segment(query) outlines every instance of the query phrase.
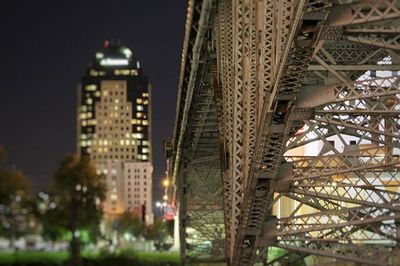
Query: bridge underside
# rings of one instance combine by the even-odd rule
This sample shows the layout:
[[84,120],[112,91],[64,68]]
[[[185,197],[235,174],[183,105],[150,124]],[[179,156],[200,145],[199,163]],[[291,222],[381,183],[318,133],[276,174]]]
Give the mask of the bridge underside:
[[230,265],[252,265],[256,263],[267,265],[333,265],[348,263],[379,265],[395,265],[400,262],[400,144],[399,140],[400,90],[399,85],[400,63],[400,0],[311,0],[189,0],[182,62],[170,174],[175,185],[169,197],[179,205],[181,248],[182,261],[186,264],[194,261],[211,262],[226,262]]

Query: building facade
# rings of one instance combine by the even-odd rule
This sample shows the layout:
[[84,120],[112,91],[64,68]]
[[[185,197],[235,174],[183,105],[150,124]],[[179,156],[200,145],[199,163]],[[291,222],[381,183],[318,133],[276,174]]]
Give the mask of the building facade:
[[153,219],[152,206],[152,174],[151,131],[151,87],[140,66],[130,49],[119,44],[106,41],[104,47],[96,53],[78,89],[78,94],[77,141],[79,154],[84,157],[89,155],[99,174],[104,173],[107,178],[107,194],[104,206],[105,214],[111,216],[118,216],[125,212],[132,212],[147,223],[152,223]]

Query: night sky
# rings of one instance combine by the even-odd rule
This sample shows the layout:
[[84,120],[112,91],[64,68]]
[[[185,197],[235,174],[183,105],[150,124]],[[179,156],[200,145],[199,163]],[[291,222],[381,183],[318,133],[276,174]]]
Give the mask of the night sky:
[[165,170],[162,141],[172,135],[175,111],[176,94],[184,32],[186,9],[186,0],[118,0],[114,1],[98,0],[77,0],[71,1],[41,0],[9,1],[2,2],[0,13],[0,143],[8,151],[8,163],[25,172],[34,182],[37,189],[44,189],[50,184],[52,175],[60,162],[67,154],[75,151],[76,143],[76,88],[95,52],[102,47],[105,38],[119,40],[133,51],[153,86],[153,134],[154,180],[155,196],[159,198],[160,179]]

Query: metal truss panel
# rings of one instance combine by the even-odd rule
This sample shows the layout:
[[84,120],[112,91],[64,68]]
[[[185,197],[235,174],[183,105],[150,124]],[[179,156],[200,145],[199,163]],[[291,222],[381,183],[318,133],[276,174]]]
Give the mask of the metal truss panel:
[[[189,1],[188,17],[178,101],[172,174],[179,184],[182,227],[183,248],[195,257],[205,253],[218,257],[226,256],[231,266],[276,263],[288,264],[314,260],[315,264],[352,262],[376,265],[395,265],[400,259],[400,95],[399,76],[400,56],[399,52],[400,4],[397,0],[363,0],[359,1],[297,0],[262,1],[251,0]],[[287,250],[284,254],[275,258],[267,258],[272,246]],[[208,239],[215,239],[209,250]],[[218,230],[209,230],[214,222]]]

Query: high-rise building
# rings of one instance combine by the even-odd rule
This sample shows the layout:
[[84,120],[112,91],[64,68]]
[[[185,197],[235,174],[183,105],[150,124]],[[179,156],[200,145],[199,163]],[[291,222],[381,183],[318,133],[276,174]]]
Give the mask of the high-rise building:
[[151,131],[151,87],[140,66],[130,49],[117,43],[106,41],[103,48],[96,53],[84,76],[78,89],[78,112],[77,122],[78,134],[77,139],[78,151],[81,156],[89,155],[99,174],[104,173],[107,178],[107,194],[104,207],[105,214],[110,216],[119,215],[125,212],[132,212],[139,216],[147,223],[152,223],[153,218],[152,209],[152,174]]

